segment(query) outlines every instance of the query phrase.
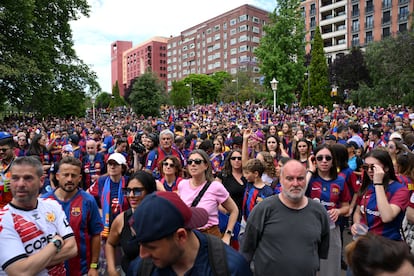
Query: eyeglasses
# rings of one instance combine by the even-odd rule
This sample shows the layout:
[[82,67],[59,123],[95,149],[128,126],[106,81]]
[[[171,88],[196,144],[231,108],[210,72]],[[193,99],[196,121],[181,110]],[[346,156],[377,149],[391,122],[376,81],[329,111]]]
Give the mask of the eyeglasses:
[[361,167],[364,169],[362,170],[368,171],[369,169],[373,170],[374,168],[374,164],[363,164]]
[[0,152],[5,152],[11,148],[0,148]]
[[232,157],[229,159],[235,161],[236,160],[241,161],[242,159],[242,157]]
[[175,167],[174,164],[175,163],[170,163],[165,161],[161,163],[163,164],[162,165],[167,167],[171,167],[171,168]]
[[320,156],[316,156],[316,160],[320,162],[321,161],[324,159],[327,161],[331,161],[332,160],[332,156],[328,155],[318,155]]
[[136,187],[134,188],[122,188],[122,192],[124,196],[130,196],[131,191],[133,192],[133,196],[141,196],[143,191],[146,189],[143,188]]
[[202,159],[188,159],[187,161],[188,165],[192,165],[194,163],[197,165],[201,165],[199,164],[204,163],[204,160]]

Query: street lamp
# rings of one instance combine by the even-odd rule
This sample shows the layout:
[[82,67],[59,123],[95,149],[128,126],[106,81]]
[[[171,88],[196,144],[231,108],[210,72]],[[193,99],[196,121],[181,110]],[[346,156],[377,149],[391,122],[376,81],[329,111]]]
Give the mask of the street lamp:
[[308,89],[308,96],[307,94],[308,98],[307,96],[308,100],[308,106],[312,105],[310,103],[310,74],[309,69],[306,70],[308,71],[304,73],[305,75],[306,77],[307,75]]
[[236,85],[236,102],[238,102],[239,87],[239,81],[238,76],[237,78],[232,80],[232,83],[236,83],[237,87]]
[[188,84],[185,85],[190,88],[191,102],[192,106],[194,106],[194,100],[192,92],[192,83]]
[[95,121],[95,101],[96,101],[95,97],[92,97],[91,102],[92,100],[92,104],[93,118],[94,123]]
[[274,101],[273,112],[276,113],[277,99],[277,93],[276,95],[277,89],[278,81],[277,81],[274,76],[271,82],[270,80],[271,87],[273,91],[274,99]]

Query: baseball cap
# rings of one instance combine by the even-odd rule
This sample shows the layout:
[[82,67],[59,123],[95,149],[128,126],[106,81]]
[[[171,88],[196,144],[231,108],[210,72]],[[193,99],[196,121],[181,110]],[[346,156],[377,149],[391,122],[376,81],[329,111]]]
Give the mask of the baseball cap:
[[74,151],[72,145],[68,144],[67,144],[63,146],[62,149],[63,152],[67,151],[68,152],[72,152]]
[[108,163],[110,160],[114,160],[116,162],[120,165],[126,165],[126,160],[124,156],[120,153],[114,153],[110,155],[107,161]]
[[68,140],[73,143],[73,144],[78,145],[79,141],[79,139],[78,135],[74,134],[73,134],[69,136]]
[[158,240],[168,236],[173,233],[179,228],[194,229],[204,226],[208,221],[208,214],[206,210],[202,208],[192,207],[188,207],[175,192],[158,191],[150,194],[145,197],[136,210],[133,216],[133,226],[136,233],[136,240],[139,242],[150,242]]
[[331,135],[326,135],[325,137],[325,141],[332,140],[332,141],[336,141],[336,137],[334,135],[330,134]]
[[0,132],[0,140],[6,139],[8,138],[12,138],[12,135],[10,133],[6,132]]
[[402,135],[398,132],[394,132],[390,135],[389,140],[396,139],[402,140]]

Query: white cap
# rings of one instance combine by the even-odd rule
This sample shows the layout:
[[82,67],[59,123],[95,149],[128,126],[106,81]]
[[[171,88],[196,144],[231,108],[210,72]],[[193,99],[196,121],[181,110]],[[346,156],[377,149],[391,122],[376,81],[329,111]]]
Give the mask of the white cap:
[[363,124],[362,129],[366,128],[369,129],[369,125],[367,124]]
[[398,132],[394,132],[390,135],[389,140],[395,139],[399,139],[402,140],[402,135]]
[[114,153],[110,155],[107,161],[108,163],[110,160],[114,160],[116,162],[120,165],[126,165],[126,160],[124,156],[120,153]]

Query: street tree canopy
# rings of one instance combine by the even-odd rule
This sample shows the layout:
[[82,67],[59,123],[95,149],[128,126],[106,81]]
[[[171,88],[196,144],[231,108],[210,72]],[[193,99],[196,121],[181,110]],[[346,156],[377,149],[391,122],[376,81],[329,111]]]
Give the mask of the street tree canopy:
[[[49,1],[35,0],[2,0],[0,7],[0,23],[2,31],[0,35],[0,89],[2,93],[0,100],[18,108],[19,110],[30,111],[42,114],[61,115],[70,115],[74,113],[82,114],[85,110],[84,101],[86,91],[94,95],[101,90],[96,80],[96,75],[77,56],[73,48],[72,33],[69,22],[77,19],[81,16],[88,16],[90,7],[87,0],[79,0],[73,1],[67,0],[59,1],[53,0]],[[65,103],[62,107],[61,102]]]

